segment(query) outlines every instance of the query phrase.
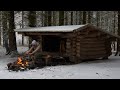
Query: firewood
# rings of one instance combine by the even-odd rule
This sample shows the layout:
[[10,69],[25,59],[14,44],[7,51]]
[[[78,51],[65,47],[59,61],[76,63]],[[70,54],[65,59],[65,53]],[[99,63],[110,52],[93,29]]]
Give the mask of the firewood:
[[8,69],[9,69],[12,64],[13,63],[8,63],[7,65]]

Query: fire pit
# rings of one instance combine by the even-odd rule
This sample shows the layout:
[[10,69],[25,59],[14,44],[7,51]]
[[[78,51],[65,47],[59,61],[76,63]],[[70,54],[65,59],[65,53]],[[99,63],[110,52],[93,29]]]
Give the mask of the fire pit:
[[26,59],[22,57],[18,57],[17,61],[13,62],[14,63],[9,63],[7,64],[8,68],[8,70],[19,71],[19,70],[22,71],[29,69],[31,69],[35,67],[35,65],[34,61],[31,61]]
[[67,64],[68,60],[67,62],[67,59],[66,59],[62,57],[63,58],[59,57],[54,57],[50,55],[43,55],[39,60],[35,60],[32,58],[28,56],[27,57],[23,56],[19,56],[15,62],[11,63],[9,63],[7,64],[8,70],[17,71],[23,71],[36,68],[36,67],[41,68],[45,66],[54,66],[60,64],[65,64],[63,65]]

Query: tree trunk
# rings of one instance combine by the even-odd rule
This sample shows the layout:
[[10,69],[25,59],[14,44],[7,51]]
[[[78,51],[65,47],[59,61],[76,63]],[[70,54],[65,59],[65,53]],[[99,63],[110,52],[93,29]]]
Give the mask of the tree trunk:
[[41,18],[42,22],[41,23],[43,27],[44,25],[44,11],[41,11]]
[[[118,11],[118,35],[120,35],[120,11]],[[117,56],[117,55],[120,51],[120,39],[117,39],[117,50],[115,56]],[[119,55],[120,57],[120,54]]]
[[36,27],[36,11],[29,11],[28,19],[29,21],[29,27]]
[[87,19],[86,16],[86,11],[83,11],[83,24],[86,24]]
[[3,32],[3,45],[6,49],[6,54],[10,52],[8,42],[8,33],[7,22],[7,18],[8,12],[6,11],[1,12],[3,13],[2,16],[2,20]]
[[88,11],[88,23],[91,23],[92,13],[92,11]]
[[[29,11],[28,19],[29,25],[29,27],[36,27],[36,11]],[[30,49],[30,44],[32,41],[30,37],[29,38],[29,47]]]
[[[22,28],[24,28],[24,22],[23,24],[24,18],[24,11],[22,11]],[[22,34],[22,45],[24,45],[24,36]]]
[[[116,18],[115,20],[116,16],[116,12],[115,14],[116,11],[114,11],[114,16],[113,27],[113,31],[114,35],[115,33],[116,28],[115,30],[116,26],[116,24],[115,26],[116,22]],[[113,43],[113,49],[115,52],[115,40]]]
[[48,24],[48,11],[45,11],[44,16],[44,26],[47,26]]
[[2,25],[1,21],[2,23],[2,11],[0,11],[0,46],[1,44],[1,31],[2,29],[1,30]]
[[64,11],[59,11],[59,25],[64,25]]
[[51,26],[51,21],[52,17],[51,14],[52,16],[52,11],[48,11],[48,26]]
[[78,11],[79,13],[79,19],[78,24],[82,24],[83,22],[82,23],[83,19],[83,13],[82,15],[83,12],[82,11]]
[[0,26],[0,47],[1,45],[1,24]]
[[7,37],[6,39],[7,35],[7,12],[6,11],[2,11],[2,20],[3,32],[3,47],[5,47],[6,42],[4,41],[7,41]]
[[71,25],[73,25],[73,11],[71,11]]
[[14,15],[14,11],[9,11],[9,43],[10,51],[17,52],[16,38],[16,35],[14,30],[15,28]]
[[98,10],[96,15],[97,19],[97,27],[101,26],[99,25],[100,21],[100,12]]
[[53,11],[52,14],[53,17],[52,24],[54,27],[56,24],[56,11]]

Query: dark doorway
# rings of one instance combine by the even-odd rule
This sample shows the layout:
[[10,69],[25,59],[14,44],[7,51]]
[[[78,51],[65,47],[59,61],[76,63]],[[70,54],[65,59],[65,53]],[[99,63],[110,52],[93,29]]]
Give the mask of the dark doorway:
[[59,52],[60,50],[60,37],[53,35],[46,35],[42,36],[42,50],[48,52]]

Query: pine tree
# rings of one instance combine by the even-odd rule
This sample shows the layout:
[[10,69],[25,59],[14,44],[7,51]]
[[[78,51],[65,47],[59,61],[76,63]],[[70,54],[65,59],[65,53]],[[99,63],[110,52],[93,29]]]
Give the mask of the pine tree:
[[44,26],[48,26],[48,11],[44,11]]
[[1,36],[2,28],[1,30],[2,26],[2,11],[0,11],[0,46],[1,44]]
[[73,25],[73,11],[71,11],[71,25]]
[[48,11],[48,26],[51,26],[52,22],[51,24],[52,15],[51,17],[52,14],[52,11]]
[[[24,22],[23,24],[24,18],[24,11],[22,11],[22,28],[24,28]],[[24,45],[24,36],[22,34],[22,45]]]
[[59,11],[59,25],[64,25],[64,11]]
[[91,24],[92,20],[92,11],[88,11],[88,23]]
[[81,23],[86,24],[87,19],[86,16],[86,11],[83,11],[83,22]]
[[29,11],[28,19],[29,21],[29,27],[36,27],[36,11]]
[[8,12],[6,11],[2,11],[2,19],[3,33],[3,47],[7,48],[6,49],[6,55],[10,53],[10,50],[8,42],[8,29],[7,24],[8,16]]
[[10,50],[12,54],[12,55],[16,54],[17,50],[16,39],[15,30],[14,32],[15,27],[14,16],[14,11],[8,11],[9,17],[8,19],[9,23],[9,44]]
[[[120,57],[120,39],[117,39],[117,50],[115,56],[117,56],[118,52]],[[118,11],[118,35],[120,35],[120,11]]]
[[[28,26],[31,27],[36,27],[36,11],[29,11],[28,18],[28,24],[29,22]],[[29,37],[29,42],[30,44],[31,42],[32,42],[32,38]],[[29,43],[29,46],[30,49],[30,45]]]

